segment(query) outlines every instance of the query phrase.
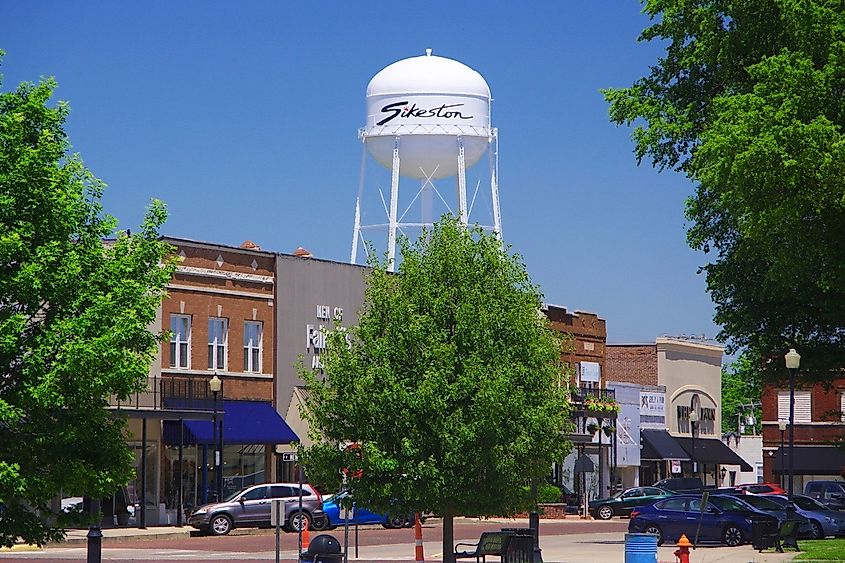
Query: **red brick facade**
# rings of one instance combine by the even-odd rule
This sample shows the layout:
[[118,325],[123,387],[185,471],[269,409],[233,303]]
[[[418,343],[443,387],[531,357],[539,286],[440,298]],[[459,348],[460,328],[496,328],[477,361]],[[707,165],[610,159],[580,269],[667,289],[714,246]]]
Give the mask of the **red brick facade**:
[[[801,383],[800,372],[796,384],[796,391],[811,390],[811,421],[807,423],[796,422],[794,432],[794,446],[817,446],[839,444],[845,439],[845,424],[842,420],[840,396],[845,390],[845,378],[835,380],[828,386],[817,384],[810,386]],[[788,391],[788,385],[774,386],[765,386],[762,394],[764,467],[764,477],[767,482],[778,482],[779,476],[772,471],[781,441],[781,434],[777,423],[780,418],[788,418],[787,413],[778,413],[778,392]],[[784,438],[788,441],[789,432],[787,428]]]
[[658,384],[657,346],[653,344],[638,344],[634,345],[620,344],[607,345],[605,377],[607,381],[623,382],[644,385],[653,386]]
[[[208,318],[213,317],[225,318],[228,322],[228,333],[226,350],[226,369],[217,369],[218,376],[224,381],[223,393],[225,399],[273,401],[274,345],[274,292],[275,254],[249,248],[239,249],[207,243],[198,243],[176,239],[166,239],[182,259],[168,288],[169,295],[162,304],[162,327],[169,330],[171,315],[190,315],[190,364],[188,368],[171,367],[170,343],[163,343],[161,367],[163,376],[211,377],[213,373],[208,366]],[[260,321],[262,328],[262,350],[261,373],[244,373],[244,321]]]
[[[599,318],[596,314],[578,311],[571,313],[567,312],[566,308],[553,305],[547,305],[544,312],[549,320],[552,329],[566,335],[571,335],[574,340],[574,346],[562,354],[562,361],[570,367],[574,367],[578,362],[585,361],[598,363],[603,374],[605,369],[606,331],[606,320]],[[603,375],[602,380],[606,380]]]

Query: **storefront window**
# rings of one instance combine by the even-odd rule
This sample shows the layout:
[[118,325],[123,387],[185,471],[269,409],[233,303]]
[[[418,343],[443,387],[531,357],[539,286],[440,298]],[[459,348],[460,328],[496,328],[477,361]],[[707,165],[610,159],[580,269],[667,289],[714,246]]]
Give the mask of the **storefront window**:
[[265,457],[266,445],[234,445],[224,446],[223,459],[223,493],[224,497],[241,489],[252,485],[266,482],[265,473]]
[[[159,466],[158,443],[148,441],[146,449],[146,506],[155,508],[158,504],[158,484]],[[142,456],[142,442],[130,442],[129,445],[133,452],[135,468],[135,478],[128,485],[129,498],[132,503],[141,503],[142,486],[141,482],[142,470],[141,464]]]
[[[183,497],[183,505],[187,511],[198,505],[196,496],[198,468],[196,446],[183,447],[182,475]],[[167,509],[178,509],[179,479],[179,464],[178,447],[168,445],[165,450],[164,481],[164,501]]]

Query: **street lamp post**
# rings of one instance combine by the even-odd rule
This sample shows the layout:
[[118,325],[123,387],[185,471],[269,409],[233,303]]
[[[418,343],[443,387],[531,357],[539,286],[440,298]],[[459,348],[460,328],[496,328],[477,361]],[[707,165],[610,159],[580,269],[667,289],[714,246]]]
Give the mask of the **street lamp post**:
[[800,366],[800,362],[801,356],[792,347],[784,357],[786,366],[789,372],[790,403],[789,416],[789,471],[788,494],[789,504],[792,506],[794,486],[794,404],[795,382],[796,374]]
[[780,463],[781,467],[780,478],[780,486],[783,487],[784,481],[784,453],[784,435],[787,425],[787,421],[783,419],[778,420],[778,425],[780,432]]
[[690,412],[689,417],[691,429],[692,443],[692,453],[693,477],[698,477],[695,450],[695,434],[696,426],[699,420],[699,416],[696,408],[693,407]]
[[221,459],[220,461],[221,453],[218,448],[217,423],[217,398],[222,386],[222,382],[215,372],[214,376],[209,382],[209,388],[212,392],[213,396],[213,431],[214,453],[213,463],[215,472],[214,474],[216,502],[220,502],[221,498],[221,491],[219,485],[220,481]]

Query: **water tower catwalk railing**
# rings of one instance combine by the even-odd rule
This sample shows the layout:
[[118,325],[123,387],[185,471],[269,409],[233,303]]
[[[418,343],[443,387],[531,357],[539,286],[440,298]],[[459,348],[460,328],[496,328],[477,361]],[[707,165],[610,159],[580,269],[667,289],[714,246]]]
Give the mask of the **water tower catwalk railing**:
[[[431,189],[437,196],[450,213],[458,217],[462,224],[468,225],[481,184],[477,183],[471,200],[468,199],[466,172],[466,150],[464,139],[469,138],[474,143],[484,139],[489,172],[492,224],[477,223],[481,228],[502,236],[502,231],[498,187],[498,133],[496,128],[452,125],[434,125],[430,126],[414,125],[359,129],[359,138],[362,142],[362,154],[358,196],[356,202],[351,257],[351,263],[357,263],[359,244],[366,243],[365,232],[387,230],[387,253],[388,267],[392,272],[395,267],[397,231],[407,228],[430,228],[433,224],[432,218],[416,222],[403,220],[427,188]],[[455,146],[457,213],[439,191],[433,180],[438,174],[437,167],[429,171],[421,169],[418,174],[422,182],[414,197],[400,215],[399,210],[399,195],[402,161],[401,140],[406,135],[417,141],[429,135],[454,138]],[[370,223],[361,221],[361,203],[365,188],[368,150],[367,143],[375,138],[383,142],[387,138],[391,138],[393,142],[391,173],[390,200],[386,201],[381,193],[386,222]],[[406,182],[414,179],[406,177]]]

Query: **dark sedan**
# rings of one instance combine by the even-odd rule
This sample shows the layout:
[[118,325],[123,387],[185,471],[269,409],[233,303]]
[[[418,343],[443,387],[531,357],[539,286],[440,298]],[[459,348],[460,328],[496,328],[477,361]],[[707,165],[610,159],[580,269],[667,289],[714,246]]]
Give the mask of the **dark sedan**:
[[671,496],[676,493],[655,487],[636,487],[625,490],[608,498],[592,500],[589,504],[589,511],[593,517],[604,520],[608,520],[615,516],[628,516],[635,508],[651,504],[666,497]]
[[734,497],[720,496],[719,505],[712,503],[713,497],[702,510],[700,495],[677,495],[637,509],[632,512],[628,531],[634,533],[647,533],[656,535],[661,546],[667,539],[674,543],[683,533],[692,541],[700,527],[698,534],[698,541],[723,543],[729,546],[737,546],[751,540],[753,526],[758,522],[776,526],[778,521],[776,517],[749,508],[747,504],[737,502]]

